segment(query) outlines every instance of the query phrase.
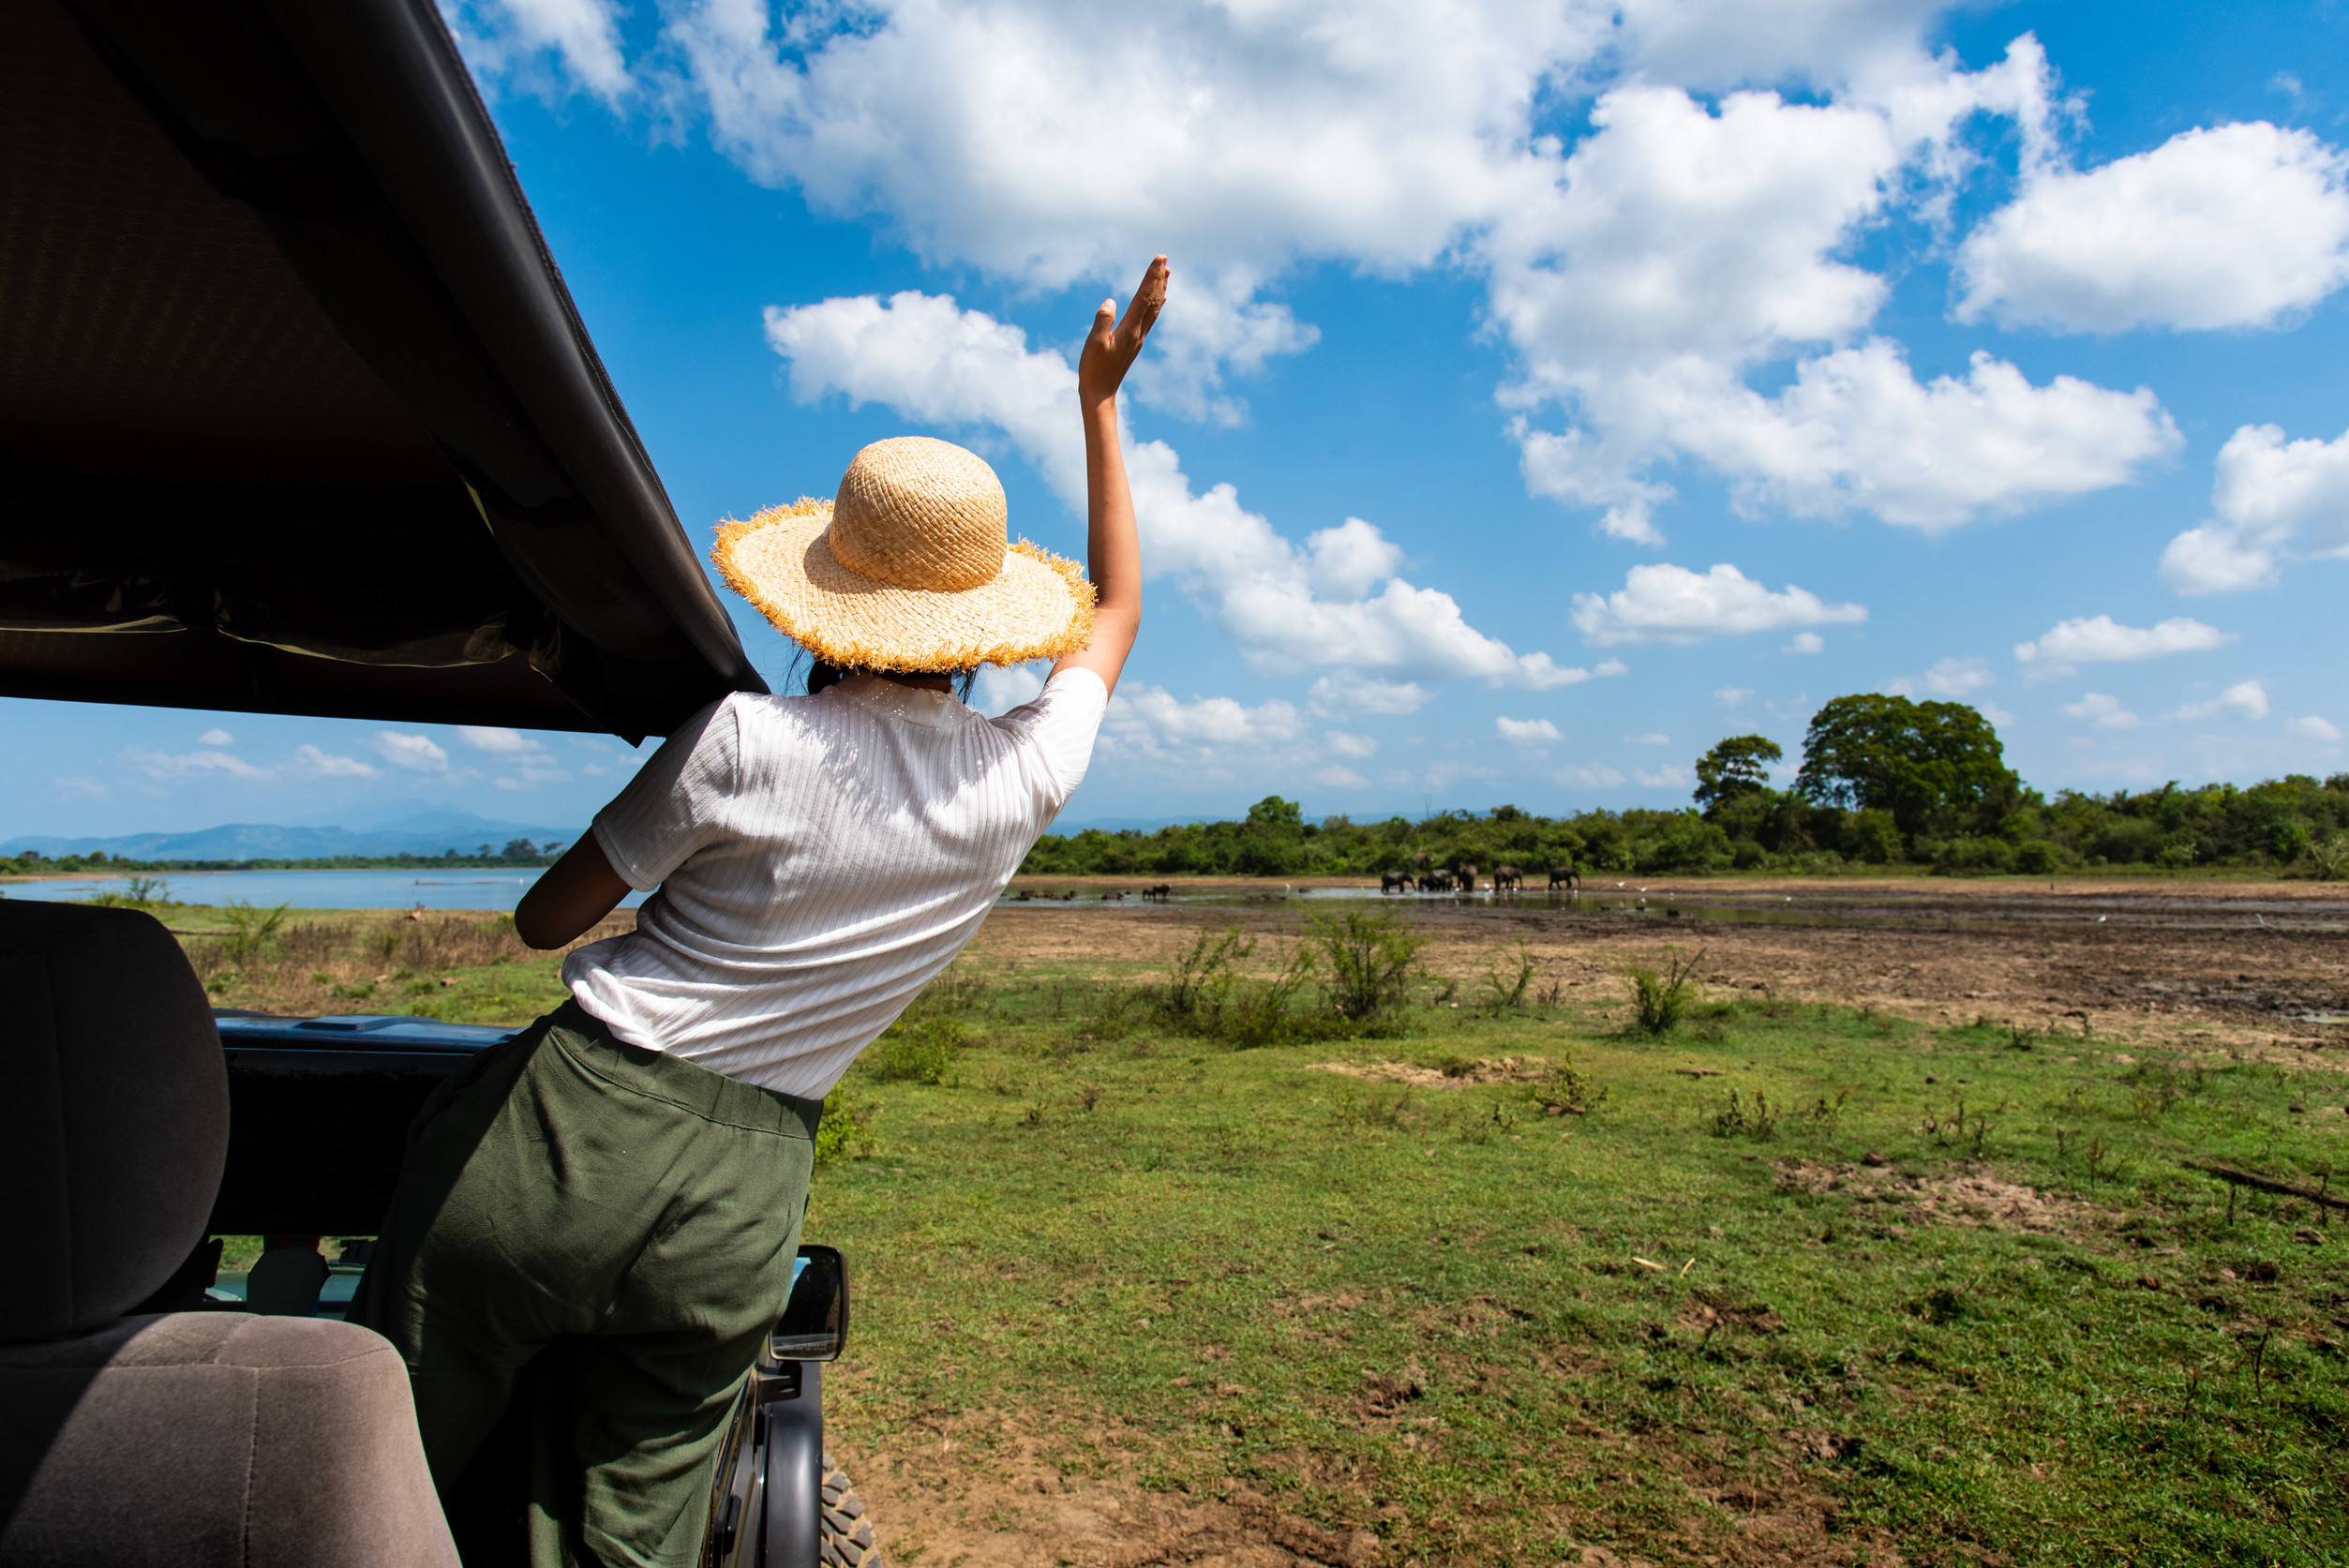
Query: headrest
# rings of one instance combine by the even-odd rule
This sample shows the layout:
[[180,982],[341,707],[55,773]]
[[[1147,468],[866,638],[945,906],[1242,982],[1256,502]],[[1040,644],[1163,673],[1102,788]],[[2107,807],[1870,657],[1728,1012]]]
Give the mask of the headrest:
[[229,1096],[222,1050],[203,990],[173,937],[154,918],[137,911],[0,899],[0,1247],[9,1261],[9,1286],[0,1293],[0,1342],[42,1339],[91,1330],[128,1311],[165,1282],[202,1236],[221,1174],[229,1130]]

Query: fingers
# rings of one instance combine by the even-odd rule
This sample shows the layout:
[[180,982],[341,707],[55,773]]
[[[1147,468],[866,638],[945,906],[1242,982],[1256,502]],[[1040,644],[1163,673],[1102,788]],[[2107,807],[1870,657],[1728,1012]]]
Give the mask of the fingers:
[[1150,330],[1166,301],[1171,270],[1165,256],[1161,254],[1154,258],[1147,267],[1131,299],[1121,325],[1137,344]]

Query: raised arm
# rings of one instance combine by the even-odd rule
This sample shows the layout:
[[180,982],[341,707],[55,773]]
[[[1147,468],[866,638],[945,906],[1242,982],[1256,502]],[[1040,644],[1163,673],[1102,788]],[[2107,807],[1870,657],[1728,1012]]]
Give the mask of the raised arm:
[[1165,302],[1171,272],[1163,254],[1152,261],[1122,318],[1116,318],[1115,299],[1102,302],[1082,352],[1078,371],[1080,410],[1085,446],[1088,485],[1088,574],[1097,592],[1092,641],[1085,650],[1061,657],[1054,668],[1091,668],[1113,692],[1138,633],[1142,610],[1142,576],[1136,521],[1118,440],[1116,394]]

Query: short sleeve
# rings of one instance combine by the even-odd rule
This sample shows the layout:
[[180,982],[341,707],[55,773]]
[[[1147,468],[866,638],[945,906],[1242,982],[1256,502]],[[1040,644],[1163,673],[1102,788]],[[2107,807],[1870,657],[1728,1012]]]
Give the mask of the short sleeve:
[[1050,797],[1042,802],[1048,815],[1058,811],[1084,780],[1109,699],[1108,689],[1097,673],[1084,667],[1070,667],[1053,675],[1037,699],[990,722],[1028,746],[1041,764]]
[[671,735],[614,799],[594,818],[592,832],[613,868],[634,889],[651,891],[721,831],[725,805],[737,792],[740,741],[739,720],[730,698],[700,710]]

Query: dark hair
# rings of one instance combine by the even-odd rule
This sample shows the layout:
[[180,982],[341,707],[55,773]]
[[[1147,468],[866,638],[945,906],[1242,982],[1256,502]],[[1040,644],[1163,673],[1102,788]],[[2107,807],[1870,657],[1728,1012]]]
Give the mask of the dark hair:
[[[813,696],[860,672],[857,668],[834,665],[803,652],[795,661],[795,671],[800,658],[808,661],[805,686],[806,694]],[[967,703],[978,673],[976,667],[954,672],[951,682],[953,691],[958,699]]]

